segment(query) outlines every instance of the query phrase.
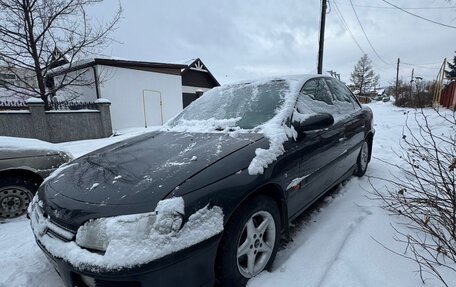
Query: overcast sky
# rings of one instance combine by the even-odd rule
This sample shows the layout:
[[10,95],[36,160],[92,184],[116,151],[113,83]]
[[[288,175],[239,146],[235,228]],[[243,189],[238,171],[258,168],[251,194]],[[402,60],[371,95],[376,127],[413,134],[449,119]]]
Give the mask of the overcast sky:
[[[310,73],[316,72],[321,0],[194,0],[190,1],[174,0],[159,1],[151,0],[120,0],[124,10],[123,19],[112,36],[121,43],[114,43],[105,51],[105,55],[134,60],[162,62],[177,62],[199,57],[222,84],[244,79],[275,75]],[[412,68],[415,68],[415,75],[429,80],[434,79],[444,58],[452,60],[456,49],[456,29],[440,26],[409,15],[390,6],[382,0],[352,0],[360,21],[368,37],[381,59],[375,53],[368,43],[356,18],[349,0],[328,0],[331,6],[328,10],[325,39],[324,70],[334,70],[341,74],[341,79],[348,83],[354,66],[365,51],[373,61],[375,71],[380,74],[382,85],[391,83],[395,77],[397,57],[401,59],[400,76],[409,81]],[[456,0],[387,0],[395,5],[406,8],[417,8],[408,11],[447,25],[456,26]],[[102,21],[109,19],[117,8],[114,0],[107,0],[102,4],[92,7],[91,11],[97,20]],[[339,18],[337,11],[341,13],[361,49],[357,45]]]

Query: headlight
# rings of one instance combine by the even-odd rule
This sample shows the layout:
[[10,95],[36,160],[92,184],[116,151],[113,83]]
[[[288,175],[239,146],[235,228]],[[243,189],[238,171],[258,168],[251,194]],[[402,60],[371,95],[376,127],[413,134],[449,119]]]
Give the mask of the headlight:
[[83,224],[78,230],[76,236],[76,243],[81,247],[94,250],[102,251],[106,251],[111,241],[118,240],[126,241],[131,240],[136,242],[150,237],[151,232],[157,232],[161,235],[166,236],[172,236],[176,234],[182,226],[184,210],[184,203],[182,197],[160,200],[154,212],[119,216],[113,217],[90,220]]

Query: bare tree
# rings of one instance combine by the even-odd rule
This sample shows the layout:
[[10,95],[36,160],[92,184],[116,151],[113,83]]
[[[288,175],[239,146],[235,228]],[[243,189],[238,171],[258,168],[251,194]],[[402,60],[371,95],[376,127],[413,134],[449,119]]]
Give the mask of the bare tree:
[[351,74],[351,80],[353,84],[355,90],[359,90],[360,96],[368,92],[373,88],[377,86],[379,78],[379,75],[375,74],[372,67],[372,63],[367,54],[364,54],[354,67],[354,71]]
[[386,191],[374,187],[376,195],[381,198],[386,209],[397,215],[407,219],[405,231],[395,228],[397,240],[405,243],[408,250],[402,255],[418,263],[420,274],[423,281],[425,273],[434,275],[446,286],[451,286],[445,276],[446,272],[456,272],[456,121],[455,114],[450,112],[436,112],[441,120],[440,125],[447,125],[451,128],[449,133],[437,132],[436,127],[431,125],[428,119],[429,115],[422,110],[415,113],[415,121],[419,128],[418,131],[411,129],[408,121],[403,134],[402,152],[397,155],[404,161],[394,166],[395,170],[393,179],[382,179],[390,184]]
[[96,53],[113,41],[108,35],[115,29],[120,19],[122,11],[120,4],[118,10],[110,21],[106,23],[94,23],[87,13],[87,8],[104,0],[0,0],[0,66],[10,74],[15,75],[16,81],[9,81],[4,85],[8,90],[18,93],[41,98],[47,105],[49,97],[59,90],[73,86],[91,84],[84,81],[83,77],[84,71],[64,75],[57,83],[50,84],[46,87],[47,76],[57,63],[62,64],[66,63],[70,68],[76,61],[88,56],[88,53]]

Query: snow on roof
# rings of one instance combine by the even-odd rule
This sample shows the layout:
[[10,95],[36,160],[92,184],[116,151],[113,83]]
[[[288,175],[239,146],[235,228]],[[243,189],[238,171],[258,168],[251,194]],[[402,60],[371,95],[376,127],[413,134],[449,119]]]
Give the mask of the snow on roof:
[[9,150],[13,151],[28,150],[46,150],[60,152],[63,150],[55,146],[54,144],[36,139],[12,137],[0,136],[0,148],[2,151]]

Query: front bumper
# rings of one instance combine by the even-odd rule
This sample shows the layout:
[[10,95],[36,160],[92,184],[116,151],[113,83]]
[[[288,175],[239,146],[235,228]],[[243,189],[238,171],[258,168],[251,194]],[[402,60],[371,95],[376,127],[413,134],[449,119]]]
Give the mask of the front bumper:
[[67,287],[71,287],[75,286],[82,287],[106,287],[110,286],[114,287],[136,287],[159,286],[213,286],[215,281],[214,266],[220,234],[188,248],[171,254],[139,267],[112,272],[94,272],[78,269],[61,259],[51,255],[37,239],[36,241],[47,257],[53,265]]
[[[200,242],[144,264],[115,270],[95,265],[76,264],[66,260],[59,256],[54,254],[57,241],[51,245],[45,241],[40,241],[46,238],[68,243],[70,247],[74,243],[75,231],[68,229],[52,220],[48,215],[44,215],[40,206],[40,202],[36,202],[36,197],[29,207],[29,214],[33,231],[37,244],[41,248],[55,268],[67,287],[102,287],[113,286],[117,287],[171,286],[213,286],[215,280],[214,267],[218,244],[222,233],[220,233]],[[130,261],[135,255],[131,253],[124,253],[133,256],[129,258],[117,256],[110,259],[115,261],[117,266]],[[82,258],[90,252],[82,249],[78,252],[74,250],[66,250]],[[143,245],[143,252],[147,252],[147,245]]]

